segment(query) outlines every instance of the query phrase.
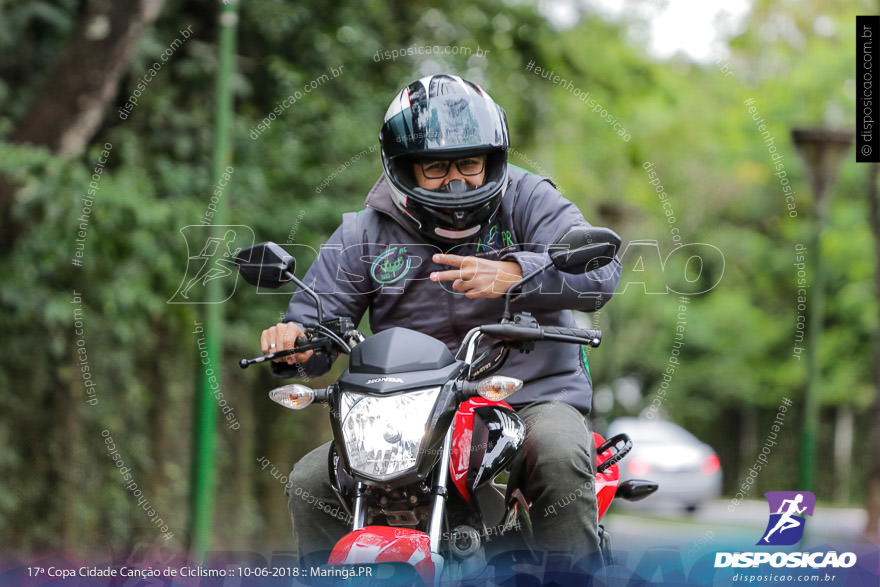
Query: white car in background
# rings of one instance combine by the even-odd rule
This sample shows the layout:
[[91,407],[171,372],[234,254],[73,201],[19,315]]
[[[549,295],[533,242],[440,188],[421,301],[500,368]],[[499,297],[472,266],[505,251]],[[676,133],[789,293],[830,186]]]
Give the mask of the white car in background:
[[634,443],[631,452],[619,462],[621,480],[632,479],[645,479],[658,483],[659,489],[648,499],[637,502],[626,502],[619,500],[613,503],[640,509],[667,509],[672,508],[693,513],[704,502],[720,495],[722,476],[720,462],[714,450],[679,425],[663,420],[624,417],[613,421],[608,428],[607,438],[619,433],[626,433]]

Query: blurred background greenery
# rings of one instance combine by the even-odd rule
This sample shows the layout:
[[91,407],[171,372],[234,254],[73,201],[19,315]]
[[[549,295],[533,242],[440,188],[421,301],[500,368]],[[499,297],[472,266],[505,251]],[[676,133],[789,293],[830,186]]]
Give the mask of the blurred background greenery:
[[[561,20],[533,2],[506,0],[424,2],[420,0],[313,1],[247,0],[240,7],[235,78],[234,169],[226,194],[227,222],[251,227],[257,239],[321,246],[347,210],[357,210],[382,168],[375,147],[383,113],[398,88],[423,74],[452,71],[483,85],[509,114],[513,164],[550,176],[593,224],[611,226],[627,241],[657,241],[660,256],[625,255],[621,292],[593,321],[607,332],[602,347],[589,353],[598,398],[594,419],[600,429],[615,416],[640,414],[656,397],[677,328],[678,296],[648,294],[682,282],[681,267],[661,262],[678,244],[644,165],[651,162],[667,193],[682,243],[710,243],[724,254],[709,260],[698,283],[716,287],[690,299],[684,348],[660,412],[714,447],[722,460],[725,493],[733,496],[757,454],[784,396],[795,402],[783,434],[749,497],[795,486],[805,362],[792,356],[798,318],[795,245],[808,242],[813,201],[805,171],[788,134],[794,126],[853,127],[855,16],[876,9],[870,1],[754,0],[741,26],[702,61],[681,53],[661,58],[649,51],[637,10],[611,19],[585,4]],[[5,552],[63,551],[83,554],[157,539],[157,530],[125,489],[100,435],[106,428],[153,506],[184,545],[186,538],[193,397],[199,365],[195,326],[205,306],[167,303],[183,280],[188,252],[181,228],[201,221],[215,186],[211,171],[219,4],[208,0],[138,0],[123,10],[95,0],[0,1],[0,195],[5,253],[0,260],[3,346],[0,356],[0,547]],[[868,218],[868,166],[856,165],[851,151],[840,170],[823,239],[828,291],[821,354],[819,457],[815,492],[821,501],[860,506],[866,504],[874,392],[877,299],[872,280],[878,267]],[[281,483],[257,462],[266,457],[284,476],[299,456],[330,436],[324,411],[285,412],[265,397],[275,382],[265,370],[238,370],[237,359],[257,353],[259,331],[280,318],[288,296],[260,296],[242,284],[224,305],[222,391],[242,426],[230,431],[218,415],[213,547],[236,549],[288,549],[289,523]],[[745,102],[749,99],[769,128],[796,193],[797,217],[790,217],[769,151]],[[88,219],[81,266],[72,265],[89,181],[106,142],[112,145]],[[126,117],[118,114],[152,65],[188,26],[192,32],[148,83]],[[254,139],[252,130],[283,101],[332,69],[345,69],[300,98]],[[108,32],[128,26],[130,53],[88,45]],[[84,339],[98,404],[88,405],[76,340]],[[387,51],[427,46],[456,47],[457,51],[389,57]],[[581,98],[586,92],[628,131],[629,141]],[[81,297],[83,335],[74,334],[74,292]],[[571,85],[537,75],[534,66],[557,75]],[[87,74],[103,71],[87,96]]]

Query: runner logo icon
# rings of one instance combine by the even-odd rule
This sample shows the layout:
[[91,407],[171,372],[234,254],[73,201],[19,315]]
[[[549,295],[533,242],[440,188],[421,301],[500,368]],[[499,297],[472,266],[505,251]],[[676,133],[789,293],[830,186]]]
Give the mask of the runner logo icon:
[[773,491],[765,493],[769,506],[770,513],[767,527],[757,545],[765,545],[786,546],[793,545],[801,540],[804,529],[806,515],[813,516],[816,498],[813,493],[806,491]]

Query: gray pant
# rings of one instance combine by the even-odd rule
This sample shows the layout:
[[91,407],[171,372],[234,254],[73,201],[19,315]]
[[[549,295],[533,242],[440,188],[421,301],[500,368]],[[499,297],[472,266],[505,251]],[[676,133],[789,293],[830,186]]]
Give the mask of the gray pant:
[[[523,449],[511,465],[511,482],[520,488],[532,504],[530,511],[536,545],[541,550],[568,553],[576,560],[595,554],[599,549],[597,530],[598,518],[593,469],[594,446],[588,420],[572,406],[559,402],[536,402],[517,411],[526,424],[526,435]],[[287,489],[294,539],[301,560],[313,564],[322,564],[337,541],[348,532],[351,522],[330,486],[328,471],[329,442],[308,453],[293,467]]]

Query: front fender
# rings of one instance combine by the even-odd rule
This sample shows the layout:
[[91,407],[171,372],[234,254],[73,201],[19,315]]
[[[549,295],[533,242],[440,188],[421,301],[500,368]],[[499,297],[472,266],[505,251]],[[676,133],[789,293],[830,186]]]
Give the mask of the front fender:
[[431,554],[429,535],[422,532],[406,528],[395,528],[383,526],[368,526],[345,535],[335,546],[328,562],[335,565],[357,564],[402,563],[412,566],[429,587],[433,585],[436,572],[442,571],[442,558],[435,561]]

